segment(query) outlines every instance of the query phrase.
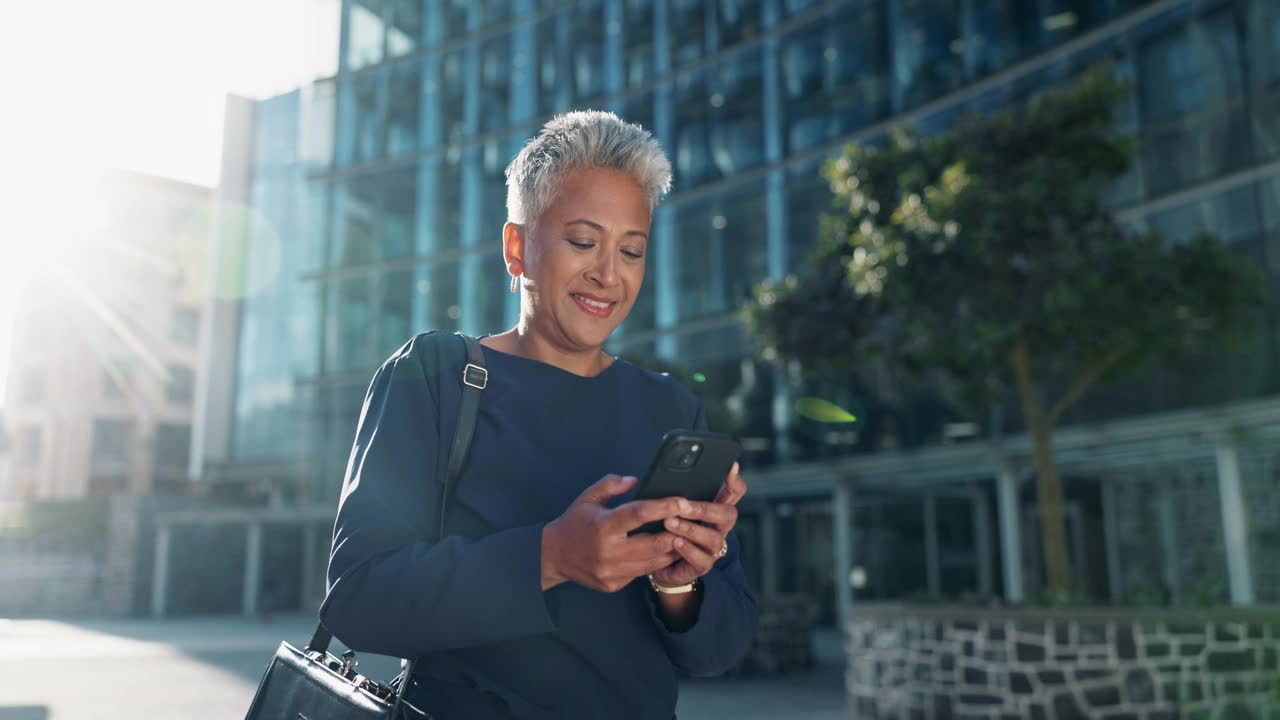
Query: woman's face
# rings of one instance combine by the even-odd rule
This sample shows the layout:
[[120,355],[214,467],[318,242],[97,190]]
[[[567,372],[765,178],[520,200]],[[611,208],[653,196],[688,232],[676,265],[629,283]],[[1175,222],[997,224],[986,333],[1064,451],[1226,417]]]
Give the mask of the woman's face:
[[643,281],[651,216],[648,203],[638,184],[626,175],[605,167],[573,170],[564,177],[556,197],[541,216],[521,252],[514,254],[508,242],[508,262],[517,261],[516,272],[522,273],[527,303],[522,310],[529,325],[548,339],[572,351],[599,348],[630,312]]

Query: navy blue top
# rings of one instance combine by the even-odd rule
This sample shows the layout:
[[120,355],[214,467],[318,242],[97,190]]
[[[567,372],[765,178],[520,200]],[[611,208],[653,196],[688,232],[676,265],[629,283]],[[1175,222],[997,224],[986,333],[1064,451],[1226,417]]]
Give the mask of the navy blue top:
[[587,487],[608,473],[642,476],[663,435],[672,428],[705,428],[700,401],[676,381],[618,359],[596,377],[582,377],[539,361],[483,348],[489,374],[469,457],[447,508],[443,541],[433,543],[440,491],[460,398],[460,383],[450,378],[426,378],[422,359],[446,342],[462,345],[455,337],[419,335],[399,350],[376,372],[368,390],[346,473],[335,528],[321,621],[337,638],[354,650],[419,659],[413,702],[442,718],[673,718],[677,694],[677,668],[698,676],[720,674],[734,665],[748,650],[756,625],[756,604],[745,583],[736,535],[730,534],[729,551],[702,580],[700,617],[688,631],[676,633],[665,628],[645,577],[614,593],[598,592],[568,581],[545,592],[541,589],[541,532]]

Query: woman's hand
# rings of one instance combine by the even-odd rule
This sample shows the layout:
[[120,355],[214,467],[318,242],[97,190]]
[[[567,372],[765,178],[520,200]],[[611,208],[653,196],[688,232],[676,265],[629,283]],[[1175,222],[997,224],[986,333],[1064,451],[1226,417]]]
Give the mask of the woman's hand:
[[605,506],[608,500],[629,491],[636,483],[636,477],[624,477],[610,474],[586,489],[560,517],[545,526],[542,536],[542,586],[544,590],[569,580],[603,592],[616,592],[637,578],[671,565],[681,557],[673,548],[678,538],[669,533],[627,535],[629,531],[650,522],[661,521],[684,514],[697,514],[693,504],[681,497],[629,502],[613,510]]
[[734,463],[715,500],[711,503],[689,502],[690,510],[665,521],[666,535],[674,536],[673,548],[680,559],[653,574],[653,579],[662,586],[679,586],[688,584],[709,572],[719,558],[719,552],[726,546],[728,535],[738,520],[737,502],[747,493],[747,486],[740,476],[738,463]]

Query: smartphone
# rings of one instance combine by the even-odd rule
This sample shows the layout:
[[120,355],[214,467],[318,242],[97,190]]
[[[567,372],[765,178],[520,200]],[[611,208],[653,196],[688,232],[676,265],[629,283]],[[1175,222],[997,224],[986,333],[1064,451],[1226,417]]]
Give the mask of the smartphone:
[[[718,433],[677,429],[665,435],[646,474],[642,479],[634,499],[645,500],[672,497],[683,497],[692,501],[705,502],[714,501],[730,470],[741,454],[741,446],[732,436]],[[660,521],[646,524],[628,534],[662,532],[663,526]]]

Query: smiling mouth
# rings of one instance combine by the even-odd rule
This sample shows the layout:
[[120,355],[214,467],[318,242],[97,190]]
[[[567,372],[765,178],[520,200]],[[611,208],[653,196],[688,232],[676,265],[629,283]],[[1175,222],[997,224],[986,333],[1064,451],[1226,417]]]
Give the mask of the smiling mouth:
[[582,310],[591,315],[598,317],[608,317],[612,312],[617,303],[600,301],[592,299],[576,294],[571,294],[571,296]]

